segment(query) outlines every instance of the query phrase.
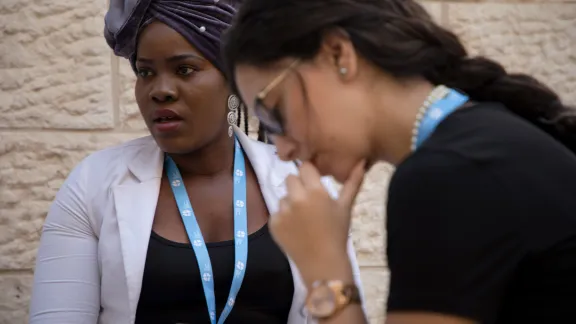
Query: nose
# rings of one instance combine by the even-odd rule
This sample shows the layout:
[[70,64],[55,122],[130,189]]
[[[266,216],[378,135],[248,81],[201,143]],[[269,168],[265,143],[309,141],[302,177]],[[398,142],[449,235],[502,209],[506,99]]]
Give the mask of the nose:
[[153,85],[149,95],[152,100],[157,103],[164,103],[173,102],[178,100],[178,93],[177,88],[173,81],[168,77],[158,76],[155,81]]
[[297,144],[282,136],[274,136],[273,140],[277,150],[279,158],[284,161],[292,161],[298,159],[297,152]]

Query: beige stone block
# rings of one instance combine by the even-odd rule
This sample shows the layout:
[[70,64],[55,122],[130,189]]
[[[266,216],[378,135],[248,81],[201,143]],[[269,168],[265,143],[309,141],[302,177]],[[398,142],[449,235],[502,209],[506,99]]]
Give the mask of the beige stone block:
[[372,267],[377,266],[386,266],[385,235],[385,214],[387,191],[389,181],[394,169],[390,164],[381,163],[374,166],[366,176],[360,192],[357,197],[355,205],[353,209],[353,217],[351,227],[353,240],[358,260],[360,265]]
[[128,60],[123,58],[114,58],[118,60],[119,69],[119,85],[118,83],[119,91],[119,116],[121,127],[128,129],[145,130],[147,129],[135,100],[134,85],[135,87],[136,77]]
[[0,274],[0,302],[0,324],[24,324],[28,322],[28,308],[32,287],[33,276],[30,274]]
[[576,103],[576,3],[554,4],[547,3],[535,4],[462,3],[450,3],[448,14],[450,26],[462,39],[473,54],[484,55],[498,60],[512,72],[523,72],[528,73],[538,78],[560,93],[565,101],[572,103]]
[[390,278],[389,271],[384,268],[375,268],[371,267],[361,269],[361,274],[363,282],[363,286],[366,305],[366,310],[370,323],[376,324],[376,323],[380,324],[384,323],[386,304],[388,294],[389,280]]
[[141,134],[73,133],[51,133],[35,132],[31,133],[17,132],[1,132],[0,137],[0,269],[29,269],[33,267],[37,244],[45,216],[56,192],[73,167],[83,158],[93,151],[139,136]]
[[90,1],[80,4],[74,1],[26,0],[7,0],[0,3],[0,29],[2,33],[0,40],[0,128],[61,128],[68,129],[91,128],[113,128],[113,115],[111,101],[110,53],[102,35],[103,27],[103,15],[106,5],[105,1]]
[[419,1],[434,19],[436,21],[439,23],[442,23],[442,3],[438,1]]

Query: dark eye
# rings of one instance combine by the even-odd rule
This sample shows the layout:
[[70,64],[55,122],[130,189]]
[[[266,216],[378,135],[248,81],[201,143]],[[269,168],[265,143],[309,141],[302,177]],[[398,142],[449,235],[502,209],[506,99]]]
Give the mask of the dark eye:
[[186,76],[191,74],[197,71],[195,68],[188,66],[181,66],[179,67],[178,68],[177,73],[181,75]]
[[150,77],[148,76],[152,75],[152,71],[151,71],[147,69],[138,69],[137,72],[138,77],[143,78]]

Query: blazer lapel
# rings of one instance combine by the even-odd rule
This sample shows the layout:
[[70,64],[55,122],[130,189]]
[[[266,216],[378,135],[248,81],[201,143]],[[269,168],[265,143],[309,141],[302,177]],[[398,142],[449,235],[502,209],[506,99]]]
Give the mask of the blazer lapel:
[[121,248],[128,290],[129,304],[131,317],[131,323],[133,323],[141,290],[143,274],[149,241],[159,193],[163,163],[163,154],[150,137],[150,141],[126,157],[129,169],[134,176],[113,188],[116,213],[120,236]]

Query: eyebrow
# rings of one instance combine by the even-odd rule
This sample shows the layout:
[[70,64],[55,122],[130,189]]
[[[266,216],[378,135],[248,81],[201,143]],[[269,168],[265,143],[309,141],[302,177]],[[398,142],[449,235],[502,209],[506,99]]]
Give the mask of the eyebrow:
[[[179,61],[187,59],[193,59],[200,60],[204,61],[205,59],[199,55],[193,54],[189,53],[191,54],[183,54],[172,56],[166,59],[166,61],[171,62]],[[148,58],[142,57],[138,57],[137,60],[139,62],[150,63],[154,60]]]

